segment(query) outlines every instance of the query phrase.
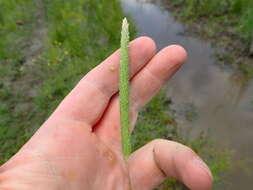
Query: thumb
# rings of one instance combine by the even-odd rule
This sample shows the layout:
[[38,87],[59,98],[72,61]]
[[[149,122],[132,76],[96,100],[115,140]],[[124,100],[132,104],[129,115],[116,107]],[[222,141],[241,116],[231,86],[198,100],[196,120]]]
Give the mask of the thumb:
[[175,142],[159,139],[158,139],[151,142],[135,152],[128,158],[129,171],[133,189],[138,190],[148,190],[152,189],[156,187],[160,184],[167,178],[174,178],[179,180],[192,190],[210,190],[212,186],[212,175],[206,164],[189,148],[185,146]]

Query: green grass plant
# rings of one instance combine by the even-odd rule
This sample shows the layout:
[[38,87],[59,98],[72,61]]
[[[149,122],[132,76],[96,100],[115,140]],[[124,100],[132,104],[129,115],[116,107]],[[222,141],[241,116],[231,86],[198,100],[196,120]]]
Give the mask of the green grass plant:
[[129,106],[129,57],[128,53],[129,39],[129,25],[127,20],[126,17],[123,21],[122,26],[121,36],[120,61],[120,82],[119,86],[120,86],[119,92],[120,98],[120,112],[121,130],[122,148],[123,154],[126,158],[127,157],[131,154],[131,144],[130,127]]

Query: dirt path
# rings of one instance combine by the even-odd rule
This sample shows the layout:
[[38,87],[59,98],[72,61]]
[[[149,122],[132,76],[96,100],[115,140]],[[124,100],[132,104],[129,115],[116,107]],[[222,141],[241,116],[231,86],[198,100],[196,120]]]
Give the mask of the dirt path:
[[23,42],[22,47],[22,53],[24,56],[24,61],[21,67],[21,75],[16,80],[12,82],[13,90],[14,95],[21,97],[20,101],[15,105],[15,112],[19,113],[22,112],[24,113],[32,111],[34,108],[34,104],[33,99],[38,93],[41,83],[40,77],[41,68],[34,60],[38,60],[42,53],[44,48],[47,36],[47,28],[45,20],[45,9],[43,0],[36,0],[36,12],[34,16],[36,21],[32,25],[32,31],[33,29],[32,35],[30,35],[28,39]]

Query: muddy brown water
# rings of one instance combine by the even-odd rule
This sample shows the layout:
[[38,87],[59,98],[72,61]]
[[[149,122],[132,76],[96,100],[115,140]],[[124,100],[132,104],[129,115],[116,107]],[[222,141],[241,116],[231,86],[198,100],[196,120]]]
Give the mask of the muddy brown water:
[[176,21],[168,10],[164,8],[161,1],[135,0],[121,0],[125,12],[131,16],[135,23],[138,31],[138,36],[149,36],[155,40],[159,49],[171,44],[179,44],[186,48],[188,52],[188,62],[176,75],[168,84],[167,93],[174,103],[173,108],[176,112],[176,119],[180,130],[185,137],[192,138],[202,130],[214,141],[221,146],[225,146],[234,151],[234,156],[231,170],[223,181],[223,185],[218,189],[240,190],[253,189],[253,112],[253,80],[248,80],[237,71],[229,66],[222,66],[217,60],[214,55],[223,49],[213,48],[209,43],[187,33],[187,28],[182,24]]

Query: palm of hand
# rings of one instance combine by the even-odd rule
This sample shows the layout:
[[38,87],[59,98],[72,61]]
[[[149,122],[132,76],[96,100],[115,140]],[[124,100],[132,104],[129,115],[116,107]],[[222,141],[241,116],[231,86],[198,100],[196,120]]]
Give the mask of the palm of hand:
[[[128,174],[125,162],[123,160],[120,153],[114,151],[100,140],[95,134],[91,132],[87,126],[80,122],[63,120],[56,120],[45,123],[44,130],[40,130],[33,138],[30,142],[28,142],[18,154],[8,163],[2,169],[7,171],[2,173],[5,175],[1,178],[9,178],[9,182],[6,184],[6,188],[23,190],[21,189],[30,189],[31,184],[37,189],[66,189],[70,190],[87,189],[101,189],[102,187],[106,190],[119,189],[126,189],[129,187]],[[50,130],[50,134],[46,138],[40,139],[40,136],[49,131],[46,130]],[[19,184],[16,189],[16,183],[17,179]],[[56,128],[53,131],[49,128]],[[39,142],[41,146],[36,146]]]
[[[125,161],[122,155],[121,149],[118,96],[118,72],[113,72],[109,69],[112,65],[118,69],[119,52],[116,52],[96,68],[86,75],[30,140],[16,155],[0,168],[0,190],[9,189],[17,190],[42,189],[54,190],[58,189],[79,190],[83,189],[96,190],[100,189],[109,190],[128,190],[132,188],[136,190],[148,190],[153,188],[163,181],[166,177],[173,177],[181,180],[189,187],[196,190],[211,189],[211,176],[203,165],[197,166],[197,162],[192,162],[197,156],[188,148],[176,143],[164,140],[155,140],[134,153]],[[131,117],[133,127],[140,108],[147,103],[163,84],[180,66],[184,61],[186,56],[184,50],[176,45],[166,48],[154,56],[155,52],[154,42],[147,38],[140,38],[131,43],[130,48],[131,72]],[[190,176],[187,170],[191,170],[196,176]]]

